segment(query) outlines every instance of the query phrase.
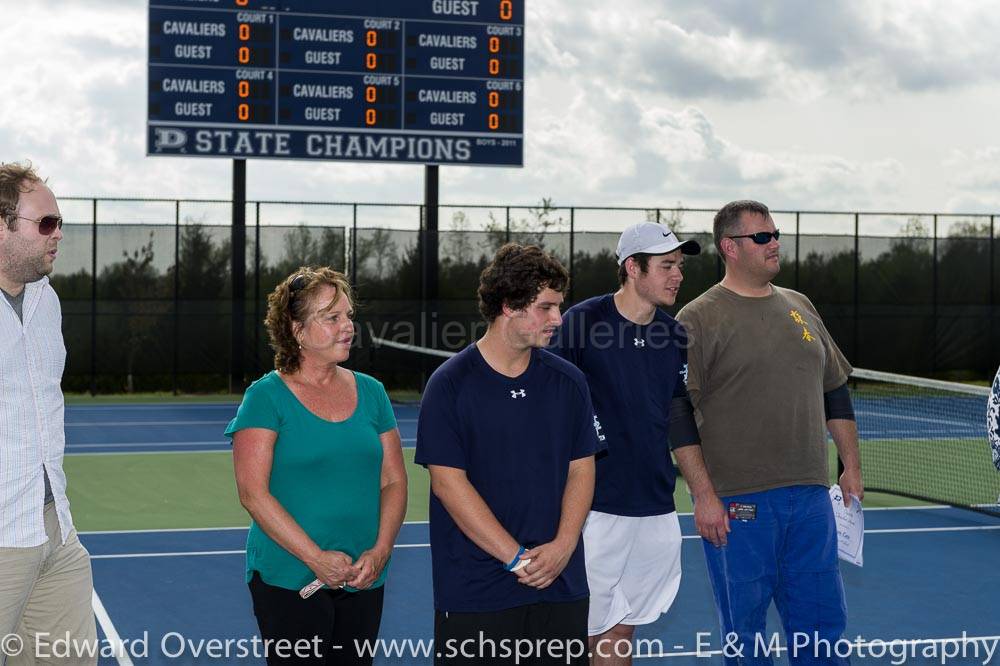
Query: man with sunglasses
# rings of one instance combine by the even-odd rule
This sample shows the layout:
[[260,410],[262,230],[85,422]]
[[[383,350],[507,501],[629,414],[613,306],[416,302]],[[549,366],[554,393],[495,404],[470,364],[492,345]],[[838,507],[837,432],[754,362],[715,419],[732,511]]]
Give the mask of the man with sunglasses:
[[[0,634],[9,657],[19,652],[21,661],[34,664],[33,656],[45,657],[57,651],[52,642],[69,638],[71,645],[95,647],[96,629],[91,603],[93,587],[90,560],[73,527],[62,466],[64,447],[64,407],[60,384],[66,356],[61,329],[60,301],[48,281],[62,236],[62,220],[56,198],[31,167],[14,163],[0,165],[0,332]],[[96,658],[74,653],[67,663],[96,663]],[[6,657],[0,652],[0,665]]]
[[845,505],[863,496],[856,423],[846,384],[851,368],[826,329],[813,304],[803,294],[771,284],[779,270],[779,233],[767,207],[756,201],[734,201],[716,214],[713,227],[715,247],[725,263],[725,278],[682,309],[678,316],[689,334],[687,386],[698,420],[701,445],[677,446],[674,451],[695,502],[695,525],[701,534],[721,624],[723,646],[734,633],[740,639],[723,652],[727,664],[771,664],[765,627],[768,608],[773,600],[782,619],[791,662],[848,663],[823,647],[837,642],[846,628],[846,605],[837,556],[837,534],[828,490],[827,429],[831,434],[846,469],[840,479]]

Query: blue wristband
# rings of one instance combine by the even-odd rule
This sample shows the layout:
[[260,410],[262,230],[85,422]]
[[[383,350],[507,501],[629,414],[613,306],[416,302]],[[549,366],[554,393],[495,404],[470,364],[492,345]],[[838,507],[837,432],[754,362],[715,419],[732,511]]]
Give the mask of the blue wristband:
[[525,553],[526,551],[525,547],[522,545],[513,560],[508,564],[503,567],[507,571],[512,571],[515,566],[517,565],[520,560],[521,555]]

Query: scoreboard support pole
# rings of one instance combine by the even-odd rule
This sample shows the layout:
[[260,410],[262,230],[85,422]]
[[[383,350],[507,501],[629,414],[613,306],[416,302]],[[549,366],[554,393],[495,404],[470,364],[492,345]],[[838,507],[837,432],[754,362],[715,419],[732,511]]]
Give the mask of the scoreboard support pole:
[[[421,237],[422,242],[421,263],[422,270],[421,317],[422,324],[421,345],[427,347],[437,347],[437,338],[434,329],[438,313],[439,240],[439,219],[438,215],[439,197],[439,165],[425,165],[424,194],[424,222]],[[429,373],[429,368],[425,366],[422,370],[422,384],[426,383]]]
[[232,219],[231,242],[232,313],[231,318],[231,363],[229,389],[230,393],[243,393],[244,387],[246,274],[246,159],[234,159],[233,165]]
[[424,207],[425,211],[424,230],[423,275],[423,300],[431,305],[438,299],[438,266],[439,254],[438,241],[439,219],[438,215],[439,197],[439,165],[425,165],[425,188]]

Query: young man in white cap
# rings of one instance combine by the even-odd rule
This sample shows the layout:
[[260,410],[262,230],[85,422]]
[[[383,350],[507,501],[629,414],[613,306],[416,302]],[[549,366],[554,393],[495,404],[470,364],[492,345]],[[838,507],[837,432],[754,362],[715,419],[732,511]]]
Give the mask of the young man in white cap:
[[682,241],[664,225],[644,222],[625,229],[616,247],[620,287],[617,292],[585,300],[568,310],[551,349],[581,369],[586,376],[608,454],[598,457],[594,501],[583,531],[588,582],[591,594],[588,626],[594,665],[629,664],[634,626],[653,622],[672,605],[680,584],[681,535],[673,499],[675,475],[668,446],[695,444],[700,440],[685,386],[687,338],[681,325],[660,308],[674,305],[681,282],[684,255],[697,255],[701,248],[694,240]]

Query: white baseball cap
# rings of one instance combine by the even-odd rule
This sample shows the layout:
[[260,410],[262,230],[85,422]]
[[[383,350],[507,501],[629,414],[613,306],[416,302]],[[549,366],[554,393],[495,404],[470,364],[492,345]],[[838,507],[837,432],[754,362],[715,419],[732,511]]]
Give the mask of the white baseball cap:
[[616,251],[616,256],[619,266],[629,257],[638,253],[657,255],[666,254],[680,249],[683,254],[690,255],[698,255],[701,250],[699,243],[693,240],[681,241],[670,229],[663,225],[651,222],[645,222],[630,226],[624,230],[619,239]]

